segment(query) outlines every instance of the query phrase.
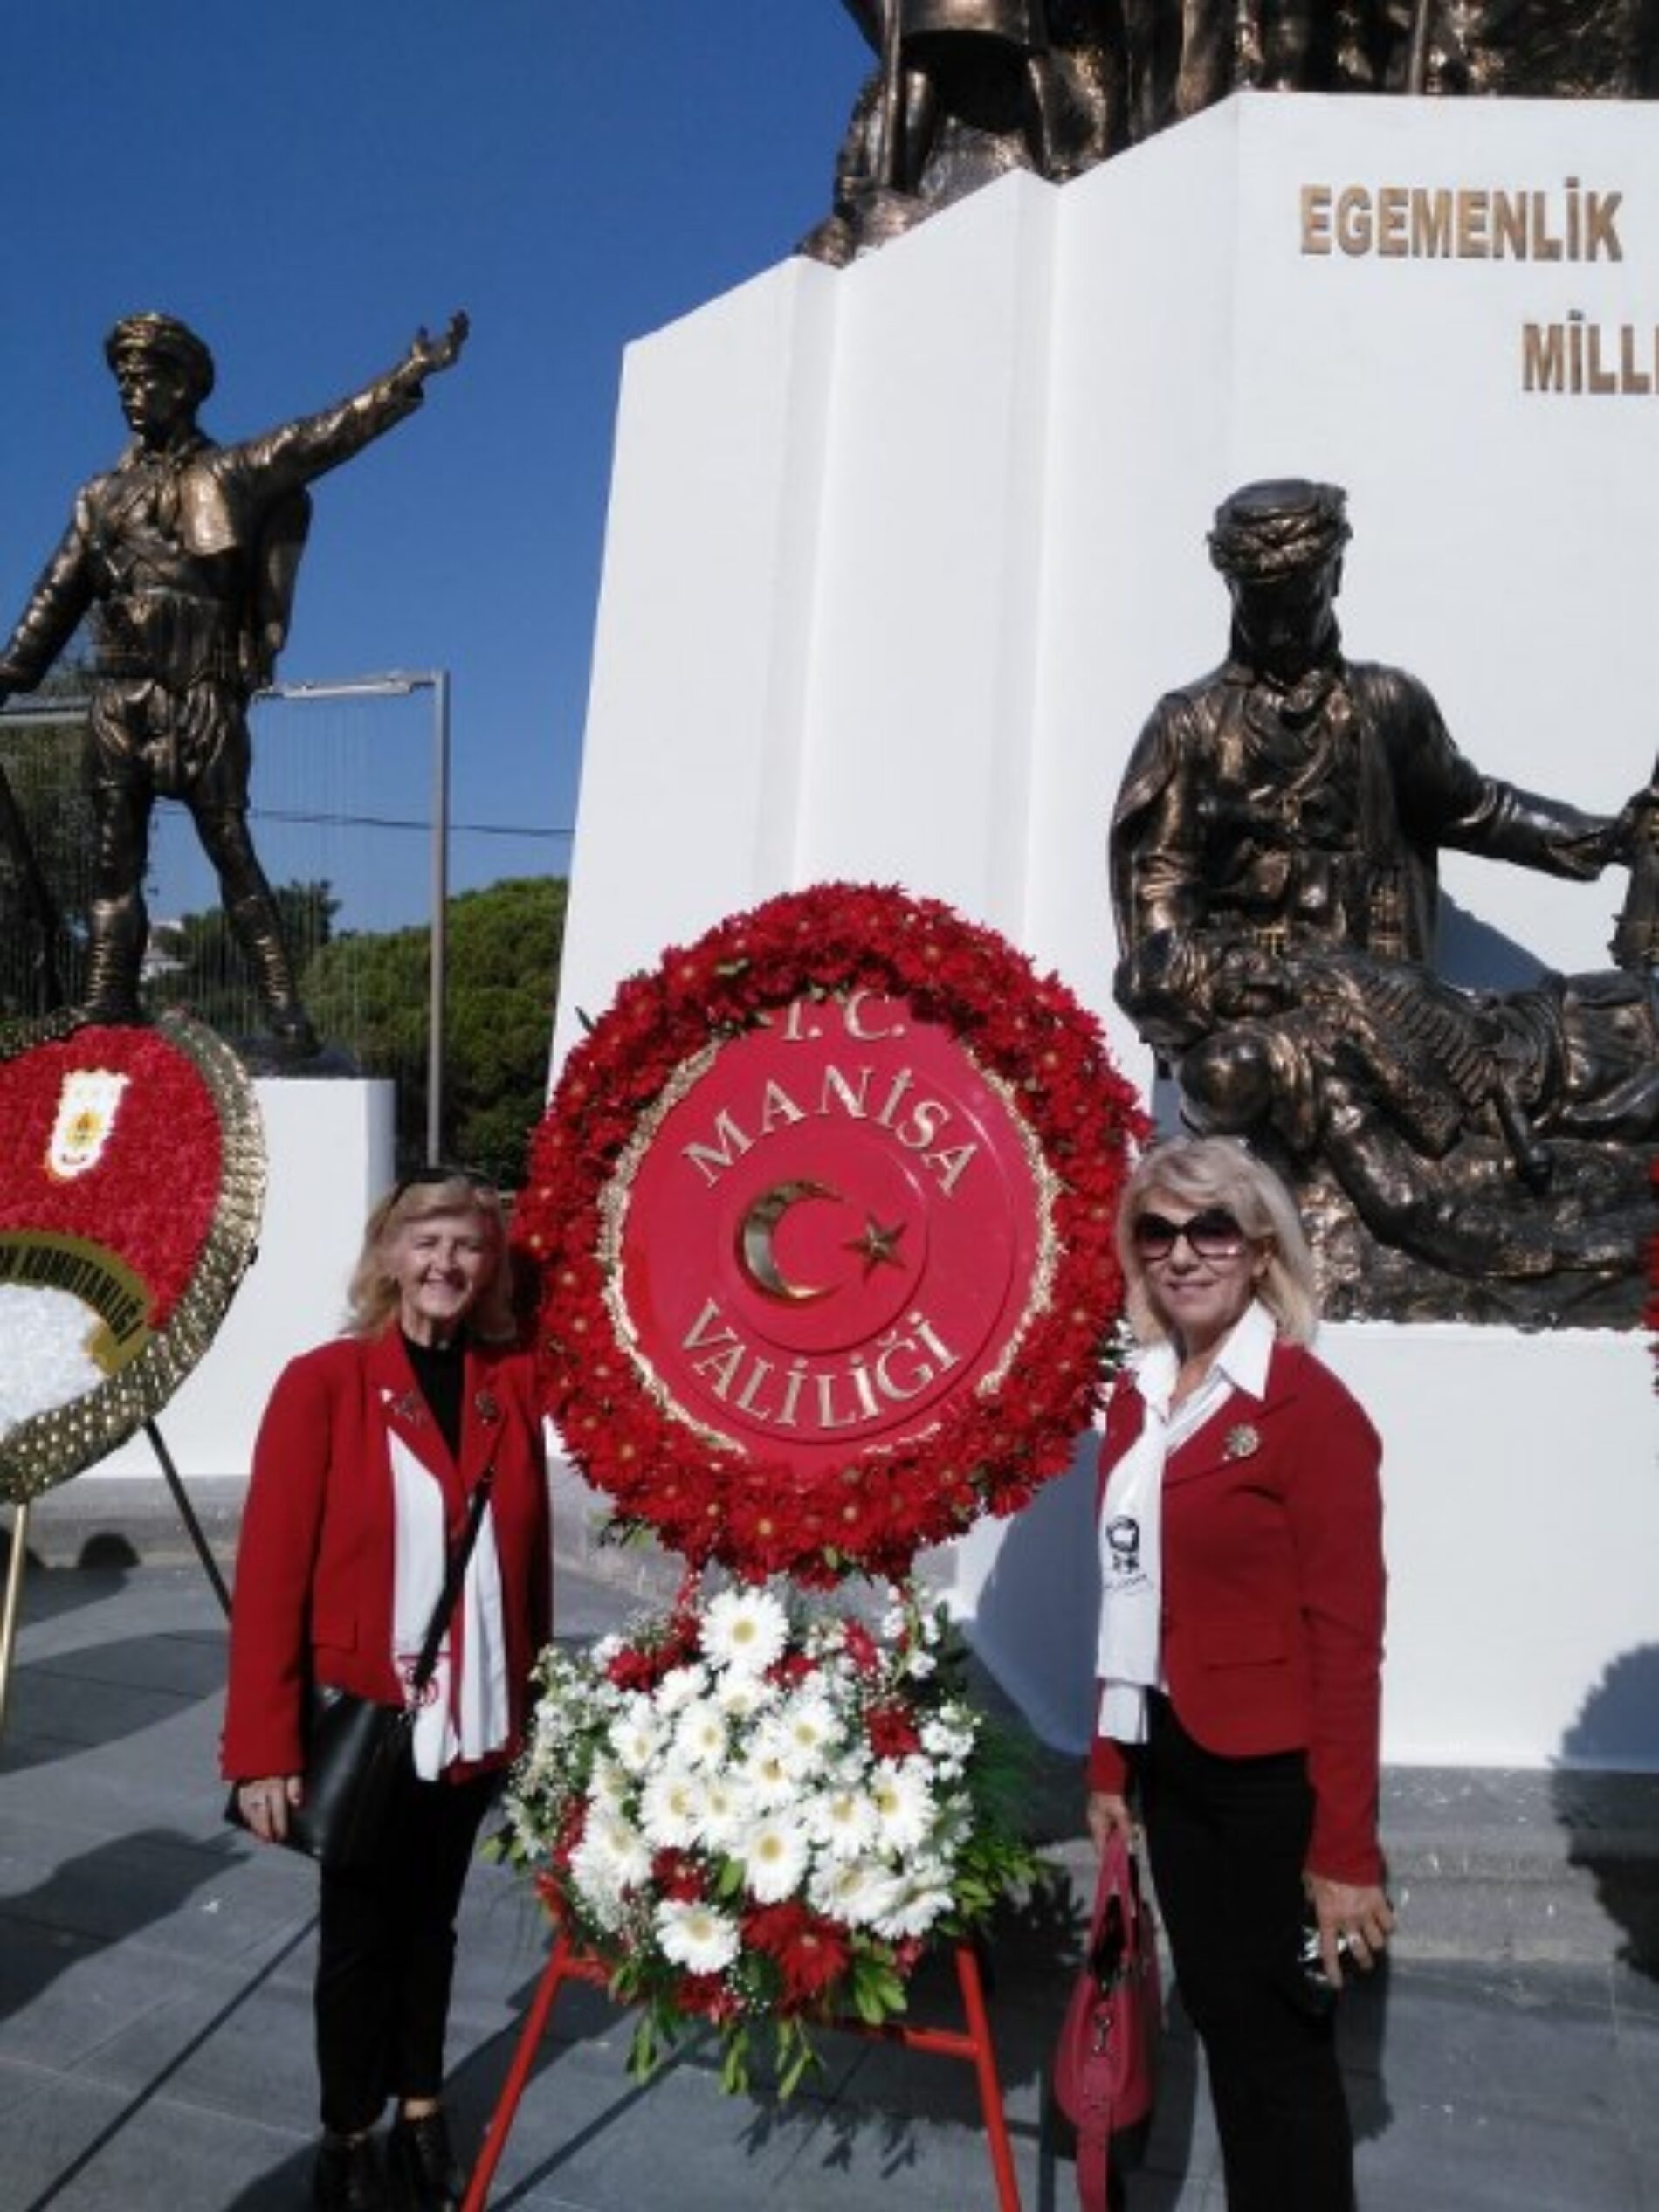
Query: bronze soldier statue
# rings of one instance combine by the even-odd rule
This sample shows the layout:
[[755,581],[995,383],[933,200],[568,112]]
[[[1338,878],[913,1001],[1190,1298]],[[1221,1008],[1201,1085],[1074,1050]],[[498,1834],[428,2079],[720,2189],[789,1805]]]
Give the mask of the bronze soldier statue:
[[255,852],[247,823],[251,749],[246,712],[251,693],[270,680],[284,641],[310,513],[309,481],[354,456],[420,406],[426,378],[454,363],[467,333],[460,314],[436,341],[422,331],[396,367],[334,407],[232,445],[218,446],[197,427],[197,411],[214,387],[214,362],[206,344],[182,322],[164,314],[127,316],[109,333],[105,350],[134,440],[114,468],[81,488],[72,520],[0,658],[0,700],[39,683],[88,612],[93,617],[95,673],[89,724],[89,776],[95,828],[85,1011],[95,1021],[140,1020],[138,982],[148,928],[141,887],[155,797],[183,801],[219,876],[223,903],[279,1046],[297,1058],[315,1052],[317,1042],[300,1002],[270,887]]
[[[1346,659],[1334,613],[1348,531],[1345,493],[1332,486],[1290,480],[1248,485],[1222,504],[1208,542],[1233,601],[1230,652],[1219,670],[1160,701],[1134,749],[1116,803],[1109,853],[1120,951],[1116,994],[1178,1080],[1189,1121],[1266,1143],[1304,1189],[1322,1173],[1350,1219],[1323,1251],[1336,1311],[1379,1311],[1369,1252],[1353,1237],[1354,1218],[1376,1239],[1452,1276],[1528,1279],[1587,1271],[1635,1279],[1647,1208],[1646,1151],[1659,1137],[1659,1050],[1649,933],[1633,919],[1621,928],[1630,972],[1544,980],[1525,992],[1463,992],[1435,975],[1438,852],[1448,846],[1583,881],[1642,857],[1653,836],[1655,795],[1642,792],[1616,817],[1591,816],[1481,773],[1456,747],[1427,688],[1402,671]],[[1534,1319],[1580,1295],[1557,1285],[1531,1293]]]
[[1117,804],[1112,846],[1113,892],[1124,959],[1119,990],[1127,1010],[1137,1012],[1138,972],[1151,942],[1169,929],[1236,934],[1280,949],[1341,944],[1425,962],[1435,955],[1438,850],[1447,846],[1587,881],[1628,850],[1626,820],[1592,816],[1481,774],[1456,748],[1426,687],[1404,672],[1345,658],[1335,610],[1348,531],[1345,493],[1336,486],[1292,480],[1250,484],[1219,508],[1208,546],[1233,600],[1229,657],[1216,672],[1160,700],[1134,750]]

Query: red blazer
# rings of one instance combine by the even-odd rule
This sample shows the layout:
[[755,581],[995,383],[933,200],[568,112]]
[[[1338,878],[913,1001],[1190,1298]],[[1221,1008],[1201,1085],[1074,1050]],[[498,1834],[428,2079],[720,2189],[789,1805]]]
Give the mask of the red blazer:
[[[1378,1436],[1345,1386],[1306,1349],[1279,1343],[1271,1356],[1265,1396],[1259,1404],[1237,1392],[1170,1456],[1164,1477],[1162,1538],[1162,1662],[1171,1701],[1186,1731],[1209,1751],[1234,1757],[1305,1748],[1316,1808],[1307,1866],[1325,1877],[1364,1885],[1381,1879],[1377,1834],[1381,1655],[1385,1593]],[[1112,1471],[1140,1433],[1145,1407],[1132,1377],[1122,1376],[1114,1390],[1100,1462],[1100,1499]],[[1131,1769],[1124,1747],[1097,1735],[1088,1768],[1091,1788],[1122,1794]]]
[[[462,1533],[470,1491],[495,1453],[491,1507],[499,1559],[512,1721],[510,1746],[515,1747],[524,1716],[529,1671],[551,1629],[551,1537],[546,1464],[531,1356],[511,1347],[468,1347],[465,1356],[460,1462],[457,1465],[423,1399],[396,1327],[375,1340],[341,1338],[294,1359],[279,1378],[258,1433],[238,1548],[222,1766],[228,1779],[302,1772],[301,1715],[305,1686],[311,1678],[390,1705],[402,1702],[391,1654],[395,1522],[388,1434],[395,1430],[443,1484],[451,1542]],[[512,1748],[485,1763],[504,1764]]]

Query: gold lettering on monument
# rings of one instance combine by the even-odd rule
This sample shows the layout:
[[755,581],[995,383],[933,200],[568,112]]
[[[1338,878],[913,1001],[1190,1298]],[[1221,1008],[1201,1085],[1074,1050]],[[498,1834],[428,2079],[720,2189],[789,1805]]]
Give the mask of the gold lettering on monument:
[[[1619,229],[1625,192],[1589,187],[1570,176],[1556,189],[1304,183],[1299,191],[1299,239],[1302,256],[1525,262],[1533,264],[1623,264],[1626,248]],[[1651,396],[1659,392],[1659,324],[1594,320],[1575,307],[1554,320],[1528,320],[1520,326],[1520,385],[1524,394],[1545,396]]]
[[865,1347],[843,1358],[795,1356],[785,1369],[757,1348],[726,1317],[717,1299],[709,1296],[680,1342],[689,1366],[714,1396],[760,1425],[809,1430],[825,1434],[876,1422],[943,1380],[960,1361],[919,1306]]
[[1588,322],[1580,311],[1573,310],[1560,322],[1524,324],[1522,334],[1522,389],[1530,394],[1651,396],[1659,388],[1659,326]]
[[1574,176],[1555,190],[1311,183],[1300,188],[1301,249],[1303,255],[1495,260],[1539,262],[1622,262],[1625,254],[1618,226],[1624,193],[1587,188]]
[[[804,1121],[839,1116],[881,1127],[933,1173],[946,1196],[952,1196],[980,1149],[978,1139],[958,1139],[963,1119],[947,1101],[925,1096],[912,1098],[919,1078],[908,1065],[883,1076],[868,1062],[849,1068],[830,1061],[824,1065],[814,1094],[769,1076],[761,1085],[750,1109],[726,1106],[718,1110],[702,1137],[684,1146],[682,1155],[710,1189],[759,1144]],[[780,1033],[784,1041],[802,1044],[822,1035],[821,1023],[838,1018],[846,1037],[861,1044],[903,1036],[901,1024],[878,1025],[871,1013],[876,995],[860,989],[842,1003],[796,1000],[783,1013]]]
[[942,1099],[923,1097],[909,1103],[902,1117],[898,1111],[917,1080],[912,1069],[902,1068],[889,1079],[885,1100],[872,1117],[868,1104],[875,1071],[866,1065],[851,1076],[832,1064],[825,1068],[816,1101],[804,1105],[774,1078],[761,1085],[753,1113],[741,1120],[733,1106],[720,1108],[703,1138],[685,1144],[682,1157],[700,1173],[706,1188],[715,1188],[724,1175],[760,1143],[805,1120],[838,1115],[885,1127],[900,1147],[919,1156],[920,1165],[931,1170],[946,1196],[954,1196],[960,1182],[981,1148],[977,1139],[945,1142],[960,1117]]

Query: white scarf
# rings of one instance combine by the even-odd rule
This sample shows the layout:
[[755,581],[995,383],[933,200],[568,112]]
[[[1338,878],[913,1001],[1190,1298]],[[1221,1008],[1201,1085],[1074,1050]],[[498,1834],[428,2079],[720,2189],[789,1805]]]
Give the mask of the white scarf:
[[1146,1692],[1163,1685],[1161,1653],[1163,1482],[1167,1457],[1223,1406],[1236,1389],[1260,1401],[1276,1335],[1272,1316],[1254,1300],[1229,1333],[1197,1389],[1171,1413],[1180,1355],[1167,1340],[1153,1347],[1139,1360],[1132,1377],[1143,1403],[1141,1433],[1112,1470],[1101,1508],[1098,1535],[1103,1583],[1096,1671],[1103,1682],[1098,1733],[1123,1743],[1146,1740]]
[[[486,1504],[428,1692],[419,1708],[414,1731],[414,1764],[421,1779],[433,1781],[455,1759],[477,1761],[506,1743],[509,1723],[506,1644],[499,1560],[491,1507]],[[445,1501],[438,1478],[400,1435],[388,1430],[396,1526],[392,1661],[401,1681],[414,1667],[443,1588],[446,1561]],[[458,1619],[459,1664],[455,1664]]]

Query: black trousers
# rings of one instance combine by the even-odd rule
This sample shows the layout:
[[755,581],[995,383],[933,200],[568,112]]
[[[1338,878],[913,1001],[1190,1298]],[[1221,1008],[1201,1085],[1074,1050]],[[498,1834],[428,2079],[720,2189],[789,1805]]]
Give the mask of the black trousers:
[[1311,1822],[1312,1799],[1302,1752],[1233,1760],[1208,1752],[1186,1733],[1167,1698],[1149,1697],[1148,1738],[1139,1760],[1141,1805],[1152,1869],[1183,2002],[1205,2050],[1223,2161],[1229,2212],[1353,2212],[1352,2134],[1329,2013],[1310,2009],[1296,1957],[1302,1919],[1302,1873]]
[[444,2049],[455,1955],[455,1919],[478,1830],[499,1778],[492,1775],[458,1784],[421,1781],[409,1774],[389,1822],[378,1861],[359,1871],[322,1872],[314,2011],[323,2126],[338,2133],[358,2133],[375,2125],[389,2095],[410,2099],[438,2097],[444,2079]]

